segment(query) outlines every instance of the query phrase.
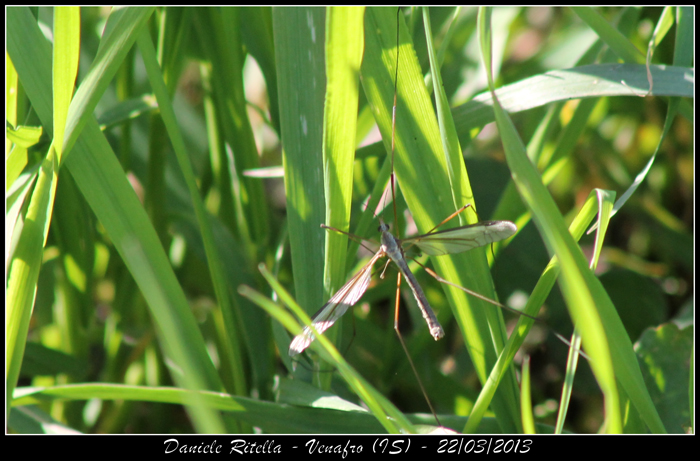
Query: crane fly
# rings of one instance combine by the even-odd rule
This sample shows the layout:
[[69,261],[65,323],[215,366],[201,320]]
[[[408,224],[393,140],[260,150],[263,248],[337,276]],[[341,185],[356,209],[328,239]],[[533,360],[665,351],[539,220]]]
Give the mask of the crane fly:
[[[512,236],[517,230],[515,224],[509,221],[486,221],[441,231],[435,231],[470,205],[465,205],[440,223],[427,233],[419,236],[403,239],[393,235],[386,224],[380,219],[379,231],[381,235],[381,243],[379,249],[365,266],[344,284],[312,317],[311,325],[307,325],[290,343],[289,356],[295,356],[304,351],[314,339],[314,334],[321,334],[329,328],[352,306],[356,304],[368,288],[374,265],[378,260],[386,256],[398,266],[397,295],[395,321],[394,327],[405,350],[408,353],[398,328],[398,299],[401,277],[405,278],[427,323],[431,335],[436,341],[444,336],[444,331],[428,302],[424,292],[411,272],[406,261],[404,250],[415,245],[424,253],[430,256],[437,256],[458,253],[499,241]],[[394,84],[394,98],[392,114],[391,157],[391,178],[390,183],[394,206],[394,221],[396,221],[394,166],[395,134],[399,56],[399,8],[397,12],[397,49]],[[429,274],[439,281],[460,289],[481,299],[501,307],[508,308],[499,303],[472,291],[442,279],[432,271],[426,268]],[[343,231],[322,224],[321,227],[347,234],[352,238],[356,237]],[[415,369],[409,356],[410,365]],[[419,383],[423,387],[416,373]]]
[[[405,256],[405,249],[414,245],[429,256],[437,256],[458,253],[499,241],[512,236],[517,230],[515,224],[509,221],[488,221],[441,231],[436,231],[410,238],[399,239],[390,232],[388,226],[382,221],[378,229],[381,234],[381,244],[379,249],[366,265],[330,298],[328,302],[313,316],[311,326],[306,326],[301,333],[294,338],[290,345],[289,355],[294,356],[304,351],[314,339],[314,329],[319,335],[329,328],[352,306],[360,299],[368,287],[374,264],[380,259],[386,256],[397,265],[401,274],[406,280],[427,323],[431,335],[436,341],[444,336],[444,331],[428,302],[422,289],[408,267]],[[324,228],[333,229],[323,224]]]
[[[403,239],[392,234],[384,222],[380,217],[380,246],[368,262],[335,293],[312,317],[310,325],[306,325],[298,335],[294,337],[289,346],[289,355],[293,357],[306,350],[318,334],[322,334],[329,328],[352,306],[356,304],[368,288],[375,263],[385,257],[394,262],[398,267],[394,328],[421,390],[437,423],[442,426],[424,387],[398,327],[398,320],[401,278],[406,279],[427,324],[432,337],[437,341],[444,336],[444,331],[430,305],[421,287],[410,270],[406,259],[405,250],[415,246],[428,256],[436,256],[459,253],[505,239],[515,234],[517,230],[515,224],[509,221],[487,221],[440,231],[435,230],[470,206],[466,204],[427,233],[419,236]],[[390,152],[391,170],[390,188],[394,205],[394,222],[397,222],[394,162],[398,84],[400,19],[401,10],[397,8],[396,44],[397,42],[394,84],[394,97],[391,124],[391,148]],[[443,279],[430,269],[425,268],[428,273],[439,281],[462,290],[483,300],[504,308],[509,309],[501,304],[477,293]],[[359,238],[340,230],[322,224],[321,227],[343,233],[353,238]]]

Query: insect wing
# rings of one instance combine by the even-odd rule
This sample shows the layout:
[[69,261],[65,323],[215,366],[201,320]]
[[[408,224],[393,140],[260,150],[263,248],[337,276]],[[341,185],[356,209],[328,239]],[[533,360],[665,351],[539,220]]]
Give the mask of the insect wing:
[[509,221],[486,221],[470,225],[423,235],[402,240],[404,244],[415,244],[426,254],[434,256],[463,252],[478,247],[485,246],[491,243],[502,240],[511,236],[518,230],[515,224]]
[[[362,296],[368,287],[372,272],[373,264],[385,254],[379,250],[370,261],[339,290],[332,296],[329,300],[312,318],[312,324],[318,334],[321,334],[335,323],[335,321],[343,315],[349,307],[354,305]],[[314,333],[309,326],[305,326],[302,332],[294,338],[290,345],[289,352],[289,356],[294,356],[304,351],[314,339]]]

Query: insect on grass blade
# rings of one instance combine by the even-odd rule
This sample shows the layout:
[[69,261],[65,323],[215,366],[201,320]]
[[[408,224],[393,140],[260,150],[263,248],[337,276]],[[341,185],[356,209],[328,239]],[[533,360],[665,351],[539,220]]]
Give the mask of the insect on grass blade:
[[[401,278],[406,280],[426,322],[431,335],[436,341],[444,336],[444,332],[421,287],[409,269],[404,250],[416,246],[427,255],[436,256],[462,252],[489,244],[512,236],[518,230],[511,221],[488,221],[441,231],[435,230],[468,207],[465,206],[455,212],[428,233],[402,240],[399,235],[393,235],[380,217],[380,246],[372,258],[331,297],[312,318],[312,323],[293,339],[289,348],[289,356],[295,356],[304,351],[312,343],[315,334],[321,334],[333,325],[351,306],[355,305],[367,290],[375,263],[386,256],[398,266],[396,303],[394,328],[428,404],[438,424],[440,423],[411,358],[398,327],[398,313]],[[394,168],[395,131],[397,112],[397,97],[399,56],[397,47],[396,62],[394,72],[394,104],[392,113],[391,156],[391,169],[390,188],[392,195],[395,223],[397,214]],[[397,10],[397,46],[399,42],[399,20],[400,10]],[[500,304],[474,292],[474,295],[500,306]],[[428,269],[429,273],[442,282],[454,285],[444,280]],[[323,225],[325,229],[338,230]],[[354,238],[360,238],[347,234]]]

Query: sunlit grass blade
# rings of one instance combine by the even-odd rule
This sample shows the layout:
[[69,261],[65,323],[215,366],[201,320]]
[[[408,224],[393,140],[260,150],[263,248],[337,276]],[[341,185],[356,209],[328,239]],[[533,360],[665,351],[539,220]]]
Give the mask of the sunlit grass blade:
[[[323,223],[345,231],[349,229],[353,180],[353,169],[357,129],[357,112],[359,97],[359,71],[364,43],[363,17],[365,9],[354,7],[327,7],[326,12],[326,95],[324,109],[323,150],[323,174],[325,197],[325,218]],[[346,282],[347,237],[337,232],[324,232],[325,241],[324,258],[324,292],[327,297]],[[329,383],[325,382],[324,387],[329,387]],[[336,338],[334,333],[329,338]]]

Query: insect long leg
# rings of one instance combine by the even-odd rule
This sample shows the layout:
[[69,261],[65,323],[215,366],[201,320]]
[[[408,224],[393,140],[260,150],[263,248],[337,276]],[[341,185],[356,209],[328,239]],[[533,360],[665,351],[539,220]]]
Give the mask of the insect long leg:
[[466,204],[450,215],[437,225],[433,227],[430,231],[426,233],[429,234],[433,232],[446,223],[452,219],[460,213],[466,209],[473,206],[470,204]]
[[[446,280],[429,268],[419,262],[414,260],[418,264],[430,275],[436,279],[439,282],[452,286],[461,290],[470,295],[496,306],[514,313],[520,316],[526,317],[538,323],[549,327],[544,320],[512,308],[459,285]],[[558,332],[551,330],[554,335],[562,342],[569,347],[572,347],[571,342]],[[589,358],[584,352],[580,351],[580,354],[587,359]]]
[[400,296],[400,288],[402,275],[400,271],[397,276],[397,285],[395,301],[394,329],[397,335],[417,381],[427,403],[438,425],[442,427],[442,425],[429,397],[420,377],[399,329],[399,318]]
[[501,308],[529,318],[535,321],[542,322],[542,320],[538,318],[509,307],[487,297],[445,279],[440,276],[432,270],[419,262],[414,260],[418,264],[430,275],[439,282],[455,287],[477,298]]

